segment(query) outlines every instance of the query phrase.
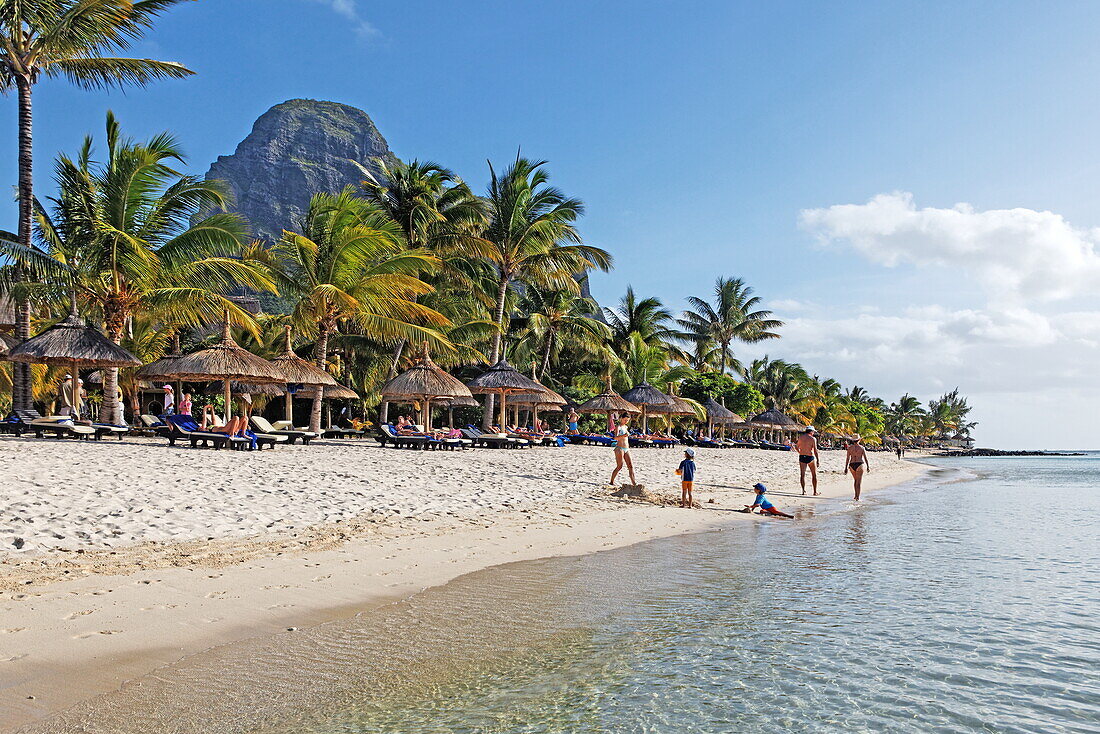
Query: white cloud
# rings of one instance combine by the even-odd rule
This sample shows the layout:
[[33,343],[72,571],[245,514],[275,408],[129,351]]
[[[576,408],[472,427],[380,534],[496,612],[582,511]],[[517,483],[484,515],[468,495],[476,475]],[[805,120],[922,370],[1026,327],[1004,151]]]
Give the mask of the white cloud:
[[361,16],[356,0],[313,0],[325,5],[350,22],[355,33],[362,38],[377,36],[380,32],[371,24]]
[[1075,228],[1059,214],[1022,208],[978,211],[963,202],[951,208],[917,208],[911,193],[899,192],[877,195],[864,204],[848,204],[801,211],[799,224],[826,243],[845,241],[869,260],[888,266],[906,263],[927,267],[959,268],[976,277],[994,302],[1048,301],[1089,294],[1100,285],[1100,230]]

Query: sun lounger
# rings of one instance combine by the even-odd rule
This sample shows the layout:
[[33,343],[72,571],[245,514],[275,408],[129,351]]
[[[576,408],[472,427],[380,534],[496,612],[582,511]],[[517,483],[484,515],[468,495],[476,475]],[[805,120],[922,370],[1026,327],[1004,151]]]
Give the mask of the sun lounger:
[[43,417],[37,410],[14,410],[3,423],[3,433],[10,433],[20,436],[29,429],[28,426],[32,421]]
[[460,430],[464,437],[472,441],[476,447],[476,445],[486,446],[490,448],[512,448],[531,447],[531,442],[525,439],[508,437],[507,435],[495,434],[486,434],[474,426],[470,425],[465,429]]
[[184,439],[189,440],[191,447],[212,447],[216,449],[231,445],[236,446],[247,439],[232,439],[227,434],[200,430],[198,425],[191,416],[172,415],[167,417],[167,431],[161,435],[169,440],[169,445],[174,446],[177,440]]
[[75,424],[72,418],[68,416],[50,416],[33,419],[27,425],[27,429],[33,431],[38,438],[43,438],[48,434],[58,438],[70,437],[75,438],[99,438],[97,431],[90,425]]
[[293,444],[301,438],[303,445],[308,445],[311,440],[317,437],[317,434],[307,431],[290,428],[279,428],[280,423],[272,424],[261,416],[251,416],[250,421],[252,427],[257,434],[261,433],[272,436],[282,436],[286,438],[288,444]]
[[380,428],[380,432],[377,438],[383,446],[389,444],[396,448],[416,448],[421,449],[428,448],[431,440],[428,436],[401,434],[392,424],[383,424]]

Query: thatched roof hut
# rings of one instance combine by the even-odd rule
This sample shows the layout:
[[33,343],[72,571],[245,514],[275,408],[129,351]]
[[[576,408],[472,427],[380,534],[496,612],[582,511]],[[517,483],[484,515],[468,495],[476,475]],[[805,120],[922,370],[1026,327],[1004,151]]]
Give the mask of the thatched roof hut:
[[608,377],[605,391],[582,404],[576,408],[578,412],[587,413],[601,413],[605,414],[616,413],[640,413],[641,411],[638,407],[625,400],[612,389],[610,378]]
[[710,396],[703,402],[703,406],[706,411],[708,421],[714,423],[726,421],[731,421],[737,415],[716,401]]

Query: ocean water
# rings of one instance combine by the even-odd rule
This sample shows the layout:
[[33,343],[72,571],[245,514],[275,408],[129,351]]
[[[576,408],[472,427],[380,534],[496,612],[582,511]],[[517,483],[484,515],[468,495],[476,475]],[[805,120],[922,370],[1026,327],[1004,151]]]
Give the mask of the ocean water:
[[281,734],[347,734],[365,732],[1100,732],[1100,454],[1072,458],[938,459],[929,478],[866,496],[865,502],[825,501],[809,516],[651,542],[594,555],[519,563],[479,572],[353,620],[221,650],[182,663],[50,722],[45,731],[277,732]]

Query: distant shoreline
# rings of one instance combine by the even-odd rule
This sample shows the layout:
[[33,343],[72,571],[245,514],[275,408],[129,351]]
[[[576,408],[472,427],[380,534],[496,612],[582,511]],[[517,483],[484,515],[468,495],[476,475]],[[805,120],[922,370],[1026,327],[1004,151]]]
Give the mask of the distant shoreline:
[[1064,452],[1029,450],[1017,450],[1013,451],[983,448],[964,450],[948,450],[935,455],[947,457],[963,457],[967,458],[974,457],[1062,457],[1083,456],[1086,452]]

